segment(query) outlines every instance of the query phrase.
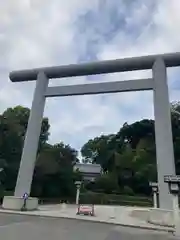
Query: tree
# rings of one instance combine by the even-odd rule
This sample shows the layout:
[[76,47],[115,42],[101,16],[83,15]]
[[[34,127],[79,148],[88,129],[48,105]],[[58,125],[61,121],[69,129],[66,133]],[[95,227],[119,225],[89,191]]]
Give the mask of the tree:
[[141,139],[148,136],[152,136],[154,139],[154,120],[152,120],[144,119],[144,120],[136,122],[130,125],[129,126],[126,122],[124,125],[117,134],[117,138],[119,138],[126,142],[130,144],[133,149],[135,149],[140,140]]
[[[15,128],[18,135],[20,137],[24,140],[28,123],[28,121],[30,113],[30,109],[21,106],[17,106],[13,108],[9,108],[5,111],[4,112],[2,116],[6,119],[7,119],[11,126],[12,126]],[[42,148],[42,145],[46,143],[48,140],[49,134],[49,130],[50,126],[49,123],[48,118],[43,118],[40,136],[39,144]]]
[[96,180],[94,184],[94,188],[97,192],[98,189],[98,191],[102,191],[108,194],[115,192],[116,192],[120,189],[119,188],[118,184],[117,179],[112,173],[107,173],[109,174],[104,174],[98,178]]
[[[156,159],[154,125],[154,121],[152,120],[144,119],[144,120],[136,122],[130,125],[126,123],[122,127],[117,134],[98,137],[94,139],[90,140],[82,147],[81,152],[84,158],[93,158],[92,162],[100,163],[103,169],[103,170],[109,174],[113,175],[117,181],[121,192],[125,189],[129,189],[132,191],[130,192],[149,194],[149,180],[157,180],[156,167]],[[96,154],[94,158],[92,157],[96,151]]]
[[88,162],[100,164],[102,168],[104,171],[105,172],[107,171],[109,166],[110,166],[111,153],[109,150],[109,144],[114,135],[108,135],[106,136],[102,135],[102,136],[94,138],[96,139],[90,140],[81,148],[81,155],[83,156],[84,160],[84,162]]
[[40,153],[37,159],[34,176],[34,180],[32,186],[32,194],[39,197],[47,197],[56,198],[60,197],[67,198],[74,196],[76,191],[74,183],[76,179],[79,175],[73,172],[73,167],[75,163],[79,161],[77,158],[77,151],[69,146],[61,142],[61,143],[53,145],[47,144],[44,148]]
[[180,101],[174,101],[176,102],[172,102],[170,106],[171,108],[171,112],[173,117],[175,117],[175,116],[179,118],[180,116]]
[[[7,176],[5,185],[8,190],[13,190],[15,186],[18,171],[22,152],[23,144],[28,123],[29,113],[30,115],[30,110],[21,106],[17,106],[13,108],[8,108],[0,117],[0,158],[4,159],[6,162],[8,167],[6,169],[6,174]],[[48,139],[49,133],[49,128],[50,126],[47,118],[43,118],[42,125],[39,144],[39,152]]]
[[174,147],[174,151],[176,167],[176,173],[179,174],[180,174],[180,102],[173,102],[171,105],[172,125],[173,139]]

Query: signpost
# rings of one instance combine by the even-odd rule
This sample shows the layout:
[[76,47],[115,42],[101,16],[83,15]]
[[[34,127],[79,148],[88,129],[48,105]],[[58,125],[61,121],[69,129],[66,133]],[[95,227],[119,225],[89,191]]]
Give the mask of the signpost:
[[179,185],[180,181],[180,175],[165,175],[164,178],[164,182],[171,183],[178,183]]
[[25,192],[23,195],[23,201],[24,199],[23,205],[21,209],[21,211],[26,211],[27,210],[26,205],[27,200],[29,196],[28,193]]
[[175,230],[175,234],[178,236],[180,236],[180,223],[179,206],[179,191],[180,179],[180,175],[165,175],[164,178],[164,182],[168,183],[169,188],[169,192],[172,194],[173,200],[173,210],[174,220]]

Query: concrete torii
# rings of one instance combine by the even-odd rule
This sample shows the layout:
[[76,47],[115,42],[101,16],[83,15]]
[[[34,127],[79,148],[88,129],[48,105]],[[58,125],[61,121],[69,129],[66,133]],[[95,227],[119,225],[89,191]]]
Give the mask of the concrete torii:
[[[166,67],[171,67],[180,66],[180,53],[173,53],[169,54],[163,54],[112,60],[103,61],[79,64],[32,69],[28,70],[16,71],[10,73],[11,82],[32,81],[36,80],[36,86],[26,134],[19,172],[15,190],[15,196],[9,197],[5,197],[3,205],[8,208],[13,205],[16,209],[19,202],[25,192],[30,193],[31,185],[36,157],[37,150],[43,115],[46,97],[81,95],[90,94],[96,94],[122,92],[149,90],[153,90],[154,102],[155,126],[156,150],[158,175],[158,179],[160,203],[160,207],[164,209],[172,209],[172,204],[171,197],[168,193],[168,186],[164,182],[164,175],[169,174],[175,175],[175,170],[173,146],[172,135],[171,118],[168,91]],[[54,78],[72,77],[90,75],[139,70],[146,70],[151,68],[153,74],[152,78],[146,79],[132,80],[113,82],[105,82],[90,84],[50,87],[48,85],[49,79]]]

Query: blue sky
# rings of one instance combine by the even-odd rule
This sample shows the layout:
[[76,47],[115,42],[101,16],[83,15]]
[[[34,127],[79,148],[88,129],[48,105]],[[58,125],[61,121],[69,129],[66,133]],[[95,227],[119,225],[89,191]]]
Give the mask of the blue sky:
[[[100,60],[111,59],[159,53],[180,51],[180,0],[150,0],[146,1],[140,0],[65,0],[15,0],[1,0],[0,6],[0,112],[4,111],[7,107],[11,107],[19,104],[30,107],[34,88],[34,82],[12,84],[8,78],[9,72],[15,69],[57,65]],[[91,96],[82,96],[48,99],[44,115],[49,117],[51,128],[50,143],[63,141],[79,150],[86,141],[99,135],[117,132],[125,121],[129,123],[145,118],[154,118],[153,109],[153,100],[151,92],[138,92]],[[147,77],[152,75],[150,71],[141,71],[136,72],[61,79],[50,80],[50,85],[65,85],[104,81],[114,81]],[[170,100],[180,100],[179,68],[168,70]]]

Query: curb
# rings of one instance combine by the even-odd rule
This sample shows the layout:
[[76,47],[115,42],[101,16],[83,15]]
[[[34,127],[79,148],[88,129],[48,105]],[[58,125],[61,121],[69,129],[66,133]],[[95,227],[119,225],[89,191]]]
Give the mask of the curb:
[[97,223],[101,223],[110,225],[114,225],[118,226],[134,228],[139,229],[149,230],[156,231],[166,232],[170,233],[174,233],[175,230],[172,228],[162,228],[154,226],[143,226],[139,225],[127,224],[115,222],[108,222],[105,220],[95,220],[84,218],[85,219],[78,218],[75,216],[58,216],[42,215],[31,212],[20,212],[4,210],[2,210],[1,208],[0,213],[9,214],[19,215],[34,216],[42,218],[44,217],[45,218],[63,219],[67,219],[83,221],[87,221]]

